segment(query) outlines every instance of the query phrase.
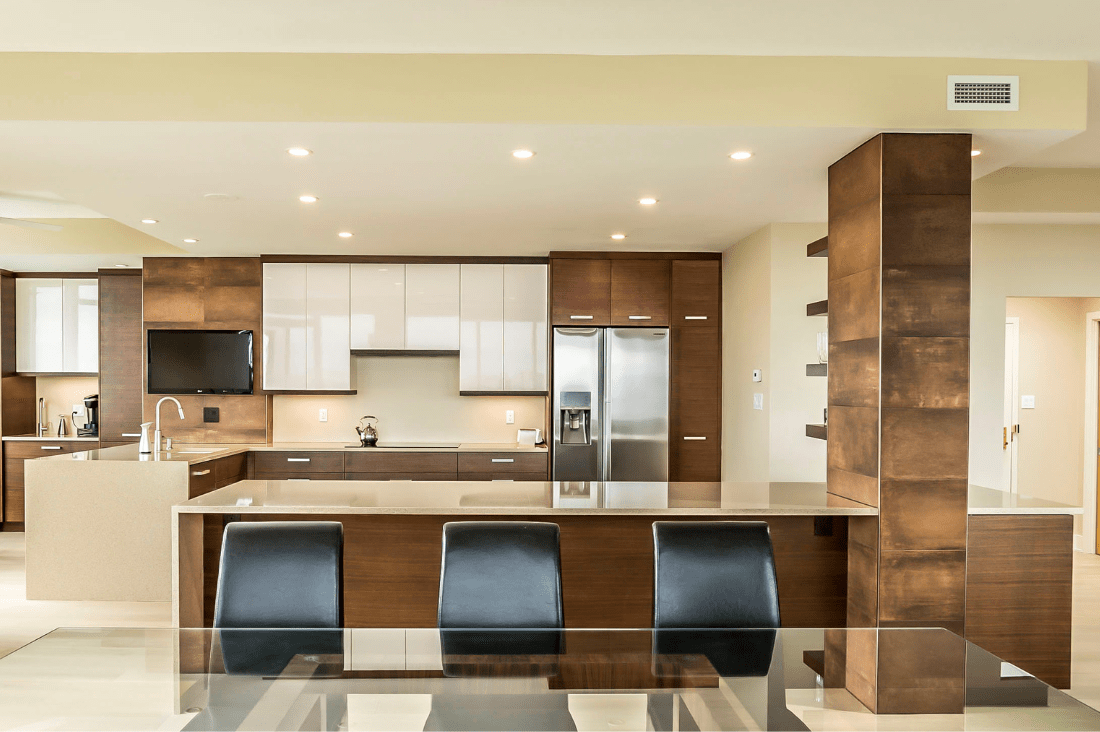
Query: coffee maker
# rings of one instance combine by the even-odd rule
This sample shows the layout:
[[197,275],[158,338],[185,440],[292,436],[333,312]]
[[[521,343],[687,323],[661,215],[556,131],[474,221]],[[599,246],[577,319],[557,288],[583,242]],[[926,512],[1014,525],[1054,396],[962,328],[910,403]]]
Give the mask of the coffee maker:
[[87,396],[83,400],[87,417],[86,425],[77,428],[77,436],[82,437],[97,437],[99,425],[98,420],[99,394]]

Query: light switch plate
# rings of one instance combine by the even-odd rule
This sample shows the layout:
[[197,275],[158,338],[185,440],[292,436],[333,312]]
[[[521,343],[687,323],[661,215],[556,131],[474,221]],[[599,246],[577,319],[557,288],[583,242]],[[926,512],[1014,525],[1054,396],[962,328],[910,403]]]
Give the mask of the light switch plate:
[[1021,409],[1035,409],[1035,395],[1022,395],[1021,398]]
[[752,378],[753,382],[762,382],[762,369],[754,369],[752,373]]
[[753,393],[753,410],[763,410],[763,401],[764,401],[762,393]]
[[515,415],[514,410],[506,410],[506,424],[515,424]]
[[319,422],[328,422],[328,412],[327,408],[320,408],[319,411]]

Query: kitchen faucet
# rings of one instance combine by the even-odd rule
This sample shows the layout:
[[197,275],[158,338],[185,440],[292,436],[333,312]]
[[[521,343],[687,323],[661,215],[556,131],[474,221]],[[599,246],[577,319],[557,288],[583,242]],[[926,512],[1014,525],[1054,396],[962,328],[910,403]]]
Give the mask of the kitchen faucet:
[[153,452],[158,454],[161,450],[160,408],[164,401],[171,401],[175,403],[178,409],[180,419],[184,420],[184,414],[182,406],[178,400],[171,396],[167,396],[160,399],[157,403],[155,410],[155,426]]
[[49,425],[46,423],[44,413],[44,398],[38,398],[38,423],[36,429],[37,437],[43,437],[47,433]]

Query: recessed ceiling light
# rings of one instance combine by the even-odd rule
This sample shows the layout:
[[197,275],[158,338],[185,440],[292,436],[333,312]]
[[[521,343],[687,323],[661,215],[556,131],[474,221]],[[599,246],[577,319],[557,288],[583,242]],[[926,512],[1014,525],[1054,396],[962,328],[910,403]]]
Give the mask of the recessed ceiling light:
[[971,156],[974,157],[981,155],[982,151],[977,149],[975,149],[971,151]]
[[517,149],[512,152],[513,157],[520,159],[527,159],[532,158],[535,154],[533,151],[524,149]]
[[622,240],[626,238],[626,235],[621,233],[616,233],[611,235],[612,240]]
[[308,149],[300,147],[291,147],[287,151],[290,155],[298,157],[305,157],[311,155],[312,151]]
[[653,205],[658,202],[656,198],[647,197],[639,199],[639,203],[642,205]]
[[345,232],[339,232],[338,236],[342,238],[349,238],[353,236],[352,232],[343,231]]
[[299,201],[306,203],[314,203],[319,199],[315,196],[309,195],[303,195],[299,197]]
[[731,154],[730,157],[735,160],[744,160],[748,159],[752,157],[752,153],[748,151],[738,151]]
[[154,224],[158,223],[158,220],[152,219],[143,219],[140,221],[144,224]]
[[197,243],[198,240],[193,238],[185,238],[187,239],[183,239],[184,243]]

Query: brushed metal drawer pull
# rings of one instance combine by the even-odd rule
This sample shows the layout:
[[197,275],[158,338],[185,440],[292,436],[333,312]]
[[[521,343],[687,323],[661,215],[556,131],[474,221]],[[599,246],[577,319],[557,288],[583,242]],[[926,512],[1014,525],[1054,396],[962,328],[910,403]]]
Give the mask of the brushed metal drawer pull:
[[705,441],[707,438],[704,436],[685,436],[683,439],[686,441]]
[[59,450],[63,448],[60,446],[40,446],[40,449],[45,450]]
[[493,458],[490,462],[497,463],[514,463],[514,459],[510,458],[506,459]]
[[287,458],[287,462],[309,462],[312,460],[309,458]]
[[570,318],[572,320],[592,320],[594,316],[590,315],[571,315]]
[[123,437],[140,437],[140,433],[121,433],[122,438]]
[[206,469],[208,470],[199,471],[195,471],[191,473],[192,476],[197,477],[203,476],[208,474],[211,472],[210,469]]
[[684,316],[685,321],[686,320],[707,320],[709,316]]
[[628,316],[628,320],[650,320],[653,318],[650,316],[635,315]]

